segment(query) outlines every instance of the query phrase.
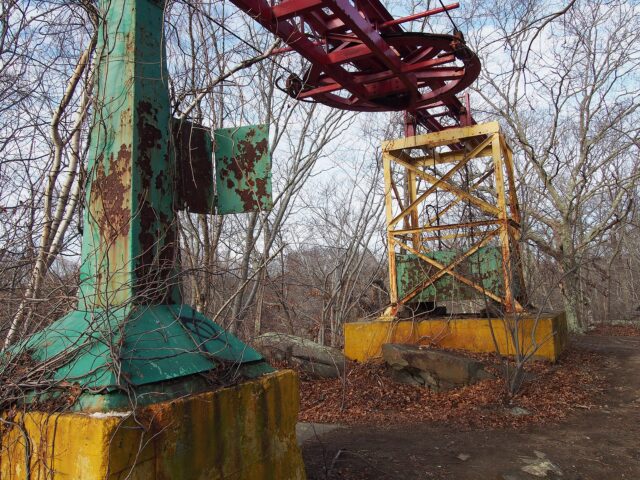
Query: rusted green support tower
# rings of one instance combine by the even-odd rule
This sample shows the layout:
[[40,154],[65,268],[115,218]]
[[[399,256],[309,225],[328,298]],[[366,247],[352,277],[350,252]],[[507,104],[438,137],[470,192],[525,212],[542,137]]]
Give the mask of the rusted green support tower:
[[132,304],[156,304],[181,303],[175,277],[176,244],[177,240],[175,219],[177,199],[174,187],[177,174],[176,150],[171,137],[171,119],[166,68],[162,41],[164,1],[105,0],[111,4],[106,9],[107,18],[100,28],[98,50],[99,60],[94,124],[91,137],[92,151],[88,167],[90,178],[86,196],[86,209],[83,244],[80,302],[81,309],[112,308]]
[[[240,363],[248,376],[271,370],[259,354],[182,302],[178,278],[177,210],[182,209],[197,213],[232,213],[270,207],[270,159],[268,149],[268,131],[265,125],[216,131],[216,147],[206,129],[171,119],[163,29],[164,0],[103,0],[96,58],[98,65],[85,214],[78,308],[14,349],[29,352],[36,360],[52,362],[52,380],[75,383],[99,393],[83,393],[75,407],[84,410],[118,409],[128,405],[134,395],[137,406],[206,388],[199,373],[216,370],[222,363]],[[217,206],[213,183],[223,204]],[[217,162],[214,182],[212,148]]]

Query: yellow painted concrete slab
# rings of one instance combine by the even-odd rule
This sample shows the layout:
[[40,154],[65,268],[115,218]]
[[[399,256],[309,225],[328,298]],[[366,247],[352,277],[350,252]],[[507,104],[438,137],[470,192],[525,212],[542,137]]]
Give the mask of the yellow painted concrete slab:
[[344,325],[345,355],[350,359],[362,362],[381,357],[383,344],[392,343],[419,345],[432,345],[443,348],[459,349],[474,352],[496,352],[496,343],[500,354],[512,356],[515,352],[512,332],[517,332],[518,343],[522,352],[534,352],[534,358],[556,361],[567,345],[567,330],[564,312],[543,314],[539,317],[522,315],[509,318],[441,318],[422,320],[398,320],[391,317],[382,317],[374,321],[349,323]]
[[30,412],[11,416],[5,412],[0,428],[0,479],[9,480],[29,478],[33,480],[97,480],[130,478],[134,480],[221,479],[253,480],[268,479],[306,479],[301,454],[296,441],[295,429],[299,407],[299,387],[296,373],[284,370],[232,387],[146,407],[129,413],[85,414],[79,413],[57,414]]

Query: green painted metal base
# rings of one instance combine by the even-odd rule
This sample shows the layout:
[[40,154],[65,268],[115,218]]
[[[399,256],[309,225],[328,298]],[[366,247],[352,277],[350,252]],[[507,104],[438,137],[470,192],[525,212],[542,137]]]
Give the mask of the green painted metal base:
[[[499,248],[492,246],[480,248],[457,267],[456,271],[463,274],[496,295],[502,296],[504,291],[502,259],[502,253]],[[439,270],[413,254],[396,254],[397,284],[399,298],[402,298]],[[478,299],[481,294],[476,290],[458,281],[450,275],[445,275],[426,287],[409,303],[422,302],[437,302]],[[440,250],[427,253],[427,256],[445,265],[451,265],[463,252],[456,250]],[[515,296],[519,297],[523,290],[518,282],[512,281]]]
[[[212,384],[225,382],[240,375],[245,378],[252,378],[274,370],[265,362],[260,354],[207,318],[187,305],[134,306],[87,312],[73,311],[12,349],[12,354],[27,353],[36,364],[49,364],[52,385],[79,386],[82,392],[74,405],[75,411],[114,410],[164,401],[184,395],[210,389]],[[36,392],[31,396],[32,400],[43,398]]]

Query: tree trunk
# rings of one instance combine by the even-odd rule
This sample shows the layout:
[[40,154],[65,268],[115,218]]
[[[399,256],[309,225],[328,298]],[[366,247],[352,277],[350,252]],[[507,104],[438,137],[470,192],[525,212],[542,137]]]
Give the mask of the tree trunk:
[[562,264],[563,278],[560,285],[568,328],[570,332],[579,333],[584,333],[585,329],[582,318],[580,278],[580,274],[579,267],[573,259],[563,259]]
[[233,303],[231,315],[231,322],[229,326],[231,333],[237,334],[243,321],[243,301],[246,288],[246,283],[250,274],[251,253],[255,245],[255,229],[258,217],[257,212],[253,212],[250,216],[248,225],[246,231],[239,281],[239,289]]

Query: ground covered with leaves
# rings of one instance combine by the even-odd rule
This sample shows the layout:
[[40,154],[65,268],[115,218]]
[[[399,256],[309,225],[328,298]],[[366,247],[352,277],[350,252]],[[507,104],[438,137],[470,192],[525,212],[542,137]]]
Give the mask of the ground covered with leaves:
[[640,337],[640,327],[636,325],[631,324],[627,325],[603,325],[605,324],[597,326],[588,333],[592,335],[609,336],[638,337]]
[[[400,387],[397,394],[381,376],[382,386],[375,387],[377,396],[384,394],[399,404],[404,413],[392,416],[386,411],[375,412],[375,405],[385,408],[385,399],[365,399],[366,411],[358,414],[357,402],[346,403],[346,412],[341,414],[341,423],[352,425],[327,427],[309,426],[312,433],[302,445],[308,480],[459,480],[536,478],[529,470],[532,465],[546,469],[546,479],[586,480],[640,479],[640,452],[637,446],[640,430],[640,337],[580,335],[570,337],[572,347],[556,366],[545,364],[530,364],[535,375],[512,402],[530,410],[531,415],[516,418],[522,428],[508,428],[512,417],[504,415],[505,405],[501,403],[501,390],[492,391],[490,382],[448,393],[419,396],[425,406],[410,418],[400,397],[411,388]],[[311,392],[304,401],[303,416],[319,417],[322,410],[334,412],[329,406],[332,401],[338,405],[338,392],[330,388],[331,382],[324,382],[325,400],[320,402],[318,382],[303,383],[303,394]],[[351,385],[345,392],[357,387],[356,372],[351,372]],[[492,424],[508,426],[504,428],[484,427]],[[435,400],[443,400],[440,407]],[[433,417],[435,421],[421,421]]]
[[603,377],[599,372],[602,358],[599,354],[573,348],[567,351],[557,363],[531,362],[525,366],[526,380],[516,395],[510,396],[504,379],[504,362],[493,356],[473,356],[485,363],[487,369],[496,375],[495,379],[484,380],[476,384],[446,392],[433,392],[423,387],[399,384],[388,378],[384,362],[364,364],[350,363],[343,378],[326,380],[313,379],[301,373],[301,402],[300,421],[318,423],[394,425],[402,423],[431,422],[454,424],[460,427],[479,427],[484,428],[512,426],[517,427],[559,421],[576,409],[590,409],[603,388]]

